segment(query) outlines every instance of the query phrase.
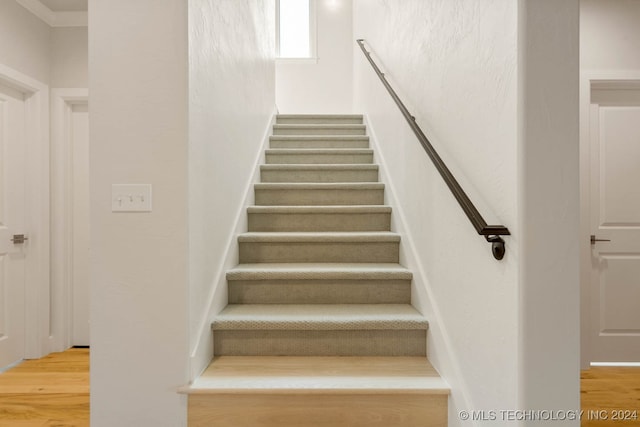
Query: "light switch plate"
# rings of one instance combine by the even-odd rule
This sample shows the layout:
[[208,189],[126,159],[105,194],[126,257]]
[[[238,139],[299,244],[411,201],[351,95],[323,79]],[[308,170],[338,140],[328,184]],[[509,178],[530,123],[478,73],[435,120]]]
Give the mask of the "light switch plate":
[[112,212],[152,212],[152,184],[112,184]]

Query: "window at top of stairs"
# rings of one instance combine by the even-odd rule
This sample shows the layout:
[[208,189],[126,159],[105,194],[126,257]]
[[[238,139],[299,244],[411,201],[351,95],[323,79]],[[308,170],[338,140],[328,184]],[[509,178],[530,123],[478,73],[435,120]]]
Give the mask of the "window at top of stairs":
[[280,59],[312,59],[315,57],[316,45],[316,31],[315,0],[276,0],[276,56]]

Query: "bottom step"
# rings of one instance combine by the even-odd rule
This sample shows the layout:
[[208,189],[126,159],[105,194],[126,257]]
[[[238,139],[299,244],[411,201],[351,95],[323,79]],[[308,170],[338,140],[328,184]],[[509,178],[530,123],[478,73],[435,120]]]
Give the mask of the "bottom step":
[[215,425],[221,427],[277,426],[281,427],[298,426],[313,427],[326,426],[373,427],[392,426],[415,427],[445,427],[447,423],[447,403],[449,388],[424,357],[226,357],[216,357],[207,370],[186,391],[189,395],[188,411],[189,427],[195,427]]

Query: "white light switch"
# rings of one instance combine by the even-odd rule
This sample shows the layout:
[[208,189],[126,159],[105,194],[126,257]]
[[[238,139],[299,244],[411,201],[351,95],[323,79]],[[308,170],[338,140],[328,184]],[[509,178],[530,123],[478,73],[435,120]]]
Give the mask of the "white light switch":
[[112,212],[152,212],[152,188],[151,184],[112,184]]

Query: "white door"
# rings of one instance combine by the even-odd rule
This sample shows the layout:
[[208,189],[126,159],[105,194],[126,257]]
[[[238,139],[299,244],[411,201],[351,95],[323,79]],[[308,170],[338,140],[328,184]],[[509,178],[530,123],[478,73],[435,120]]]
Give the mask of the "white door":
[[640,362],[640,91],[637,84],[628,82],[616,84],[611,83],[592,89],[590,115],[591,163],[591,233],[597,241],[592,243],[591,318],[591,362]]
[[25,348],[25,259],[27,255],[28,240],[24,243],[14,243],[12,240],[16,234],[26,234],[25,225],[25,155],[26,151],[25,136],[25,109],[24,94],[18,91],[0,84],[0,369],[24,358]]
[[72,271],[73,315],[72,346],[89,346],[89,214],[89,132],[88,105],[84,103],[71,105],[71,139],[73,184],[72,207],[73,222],[72,261],[73,267]]

